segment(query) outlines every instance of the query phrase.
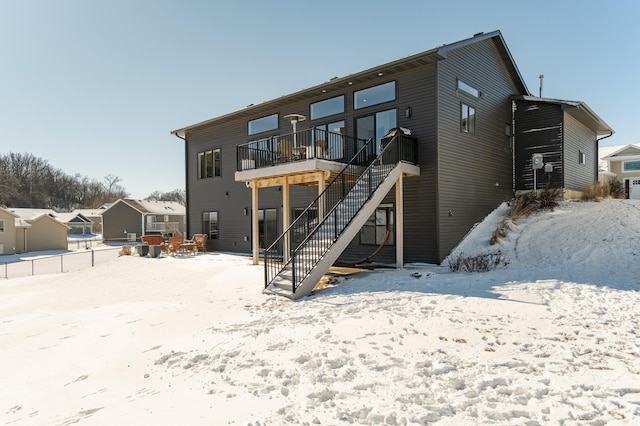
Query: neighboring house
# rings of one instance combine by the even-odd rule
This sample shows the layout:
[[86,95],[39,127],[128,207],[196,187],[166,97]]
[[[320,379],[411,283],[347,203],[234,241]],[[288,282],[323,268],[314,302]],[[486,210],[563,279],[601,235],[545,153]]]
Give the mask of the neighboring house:
[[[514,159],[530,155],[529,147],[513,145],[514,103],[532,99],[499,30],[446,45],[340,78],[336,77],[319,85],[171,132],[185,142],[188,233],[208,233],[211,248],[224,251],[252,252],[255,264],[262,249],[266,264],[266,284],[272,290],[280,280],[305,295],[334,260],[359,260],[376,253],[375,261],[389,263],[420,262],[439,263],[461,240],[471,227],[514,193]],[[560,115],[574,129],[590,128],[577,117]],[[595,142],[592,132],[583,131],[591,144]],[[591,180],[596,181],[596,170],[593,166]]]
[[67,225],[70,229],[69,230],[69,234],[75,234],[73,235],[84,234],[91,234],[93,227],[93,221],[88,218],[82,213],[76,210],[76,211],[65,213],[57,213],[56,218]]
[[600,173],[604,174],[605,170],[614,177],[624,184],[626,198],[631,199],[640,199],[640,144],[631,144],[619,147],[601,158],[606,162],[606,168]]
[[[516,148],[514,159],[514,190],[519,191],[534,189],[534,179],[538,190],[548,185],[564,189],[564,198],[578,198],[586,186],[595,183],[598,177],[598,141],[612,135],[614,131],[583,102],[543,98],[531,96],[514,96],[514,118],[515,126],[514,143]],[[542,165],[540,169],[532,167],[533,154],[541,155]]]
[[0,255],[5,254],[13,254],[22,252],[21,247],[23,244],[18,243],[25,240],[19,238],[25,235],[24,229],[30,226],[20,220],[20,217],[6,209],[0,207]]
[[15,224],[16,230],[16,253],[51,250],[68,250],[68,234],[71,228],[58,219],[58,213],[49,209],[10,208],[6,209],[18,217]]
[[177,202],[161,201],[150,201],[130,199],[119,199],[102,212],[103,241],[137,241],[141,235],[169,233],[184,234],[186,230],[186,208]]
[[76,209],[71,213],[78,214],[82,214],[86,218],[91,221],[91,227],[90,232],[85,233],[102,234],[102,214],[107,207],[102,207],[97,209]]

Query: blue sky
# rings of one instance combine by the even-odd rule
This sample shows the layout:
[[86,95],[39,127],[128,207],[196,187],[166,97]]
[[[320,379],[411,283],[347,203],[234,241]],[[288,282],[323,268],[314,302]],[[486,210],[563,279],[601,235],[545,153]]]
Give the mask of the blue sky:
[[71,175],[78,174],[100,180],[108,174],[120,176],[124,187],[133,197],[144,198],[155,190],[166,191],[184,187],[184,145],[170,131],[305,88],[399,58],[470,37],[475,33],[500,30],[531,93],[538,95],[538,74],[544,74],[543,96],[584,101],[617,132],[602,145],[617,145],[640,142],[640,133],[635,128],[640,65],[638,25],[640,2],[633,0],[602,2],[539,0],[535,2],[458,0],[454,2],[357,0],[291,1],[115,0],[0,0],[0,153],[28,152]]

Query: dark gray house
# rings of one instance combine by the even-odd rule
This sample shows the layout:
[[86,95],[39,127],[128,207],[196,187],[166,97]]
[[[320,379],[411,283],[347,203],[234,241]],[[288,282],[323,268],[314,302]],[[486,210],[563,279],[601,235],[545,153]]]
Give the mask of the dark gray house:
[[188,233],[209,233],[211,250],[253,253],[256,264],[260,252],[265,260],[266,285],[275,291],[284,286],[289,293],[308,294],[328,267],[337,260],[363,260],[375,253],[375,261],[391,263],[419,262],[440,263],[474,225],[504,201],[511,198],[514,190],[513,97],[530,95],[499,30],[443,46],[340,78],[235,112],[173,131],[185,144]]

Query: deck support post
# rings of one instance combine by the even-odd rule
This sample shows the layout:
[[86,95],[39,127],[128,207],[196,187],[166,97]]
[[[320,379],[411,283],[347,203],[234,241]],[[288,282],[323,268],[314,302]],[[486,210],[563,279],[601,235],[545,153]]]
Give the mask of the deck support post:
[[404,262],[403,257],[403,245],[404,229],[403,219],[404,215],[403,196],[403,177],[401,173],[395,185],[395,204],[396,202],[395,211],[395,223],[396,253],[396,267],[399,269],[403,269]]
[[[325,200],[323,199],[319,199],[318,208],[318,223],[324,219],[325,215]],[[319,196],[323,193],[326,188],[326,182],[323,173],[320,173],[320,178],[318,181],[318,194]]]
[[[283,210],[282,214],[283,220],[283,232],[289,228],[290,224],[290,198],[289,177],[285,176],[282,188],[283,206]],[[286,264],[290,260],[290,240],[286,238],[284,240],[283,255],[283,259]]]
[[257,181],[251,181],[252,199],[252,244],[253,264],[258,266],[259,260],[259,219],[258,188]]

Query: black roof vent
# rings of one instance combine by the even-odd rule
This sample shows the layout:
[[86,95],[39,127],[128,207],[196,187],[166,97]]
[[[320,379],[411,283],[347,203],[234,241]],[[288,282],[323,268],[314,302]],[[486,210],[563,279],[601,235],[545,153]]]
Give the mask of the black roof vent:
[[472,36],[475,37],[485,34],[483,33],[485,32],[479,32],[477,33],[476,33]]

